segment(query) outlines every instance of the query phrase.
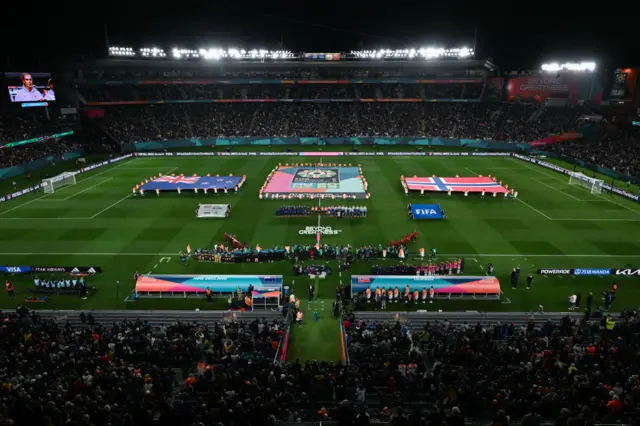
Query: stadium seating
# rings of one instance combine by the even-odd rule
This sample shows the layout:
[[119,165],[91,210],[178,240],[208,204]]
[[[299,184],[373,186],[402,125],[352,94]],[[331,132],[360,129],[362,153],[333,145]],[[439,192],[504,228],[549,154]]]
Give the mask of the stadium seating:
[[[291,318],[283,311],[265,309],[259,312],[104,310],[92,312],[41,310],[35,315],[22,306],[14,313],[0,312],[0,426],[257,426],[298,423],[346,426],[370,424],[389,425],[461,426],[465,424],[588,426],[599,424],[631,425],[640,423],[640,311],[625,311],[614,319],[598,310],[588,317],[578,312],[545,314],[542,305],[536,313],[493,313],[463,312],[459,300],[449,300],[452,312],[426,312],[427,302],[411,313],[398,302],[396,312],[367,310],[351,312],[347,303],[340,319],[327,321],[345,337],[345,363],[280,358]],[[16,166],[45,157],[59,158],[63,153],[87,147],[77,142],[120,146],[126,143],[224,137],[423,137],[492,140],[515,143],[532,141],[581,127],[588,106],[549,107],[531,103],[486,103],[484,83],[400,84],[91,84],[79,82],[78,93],[87,103],[104,102],[104,117],[86,121],[97,137],[37,143],[0,151],[0,168]],[[350,293],[341,286],[352,261],[376,260],[376,266],[353,265],[354,270],[370,267],[374,276],[418,277],[434,273],[391,260],[425,256],[416,245],[399,249],[417,238],[417,233],[384,246],[357,246],[325,243],[270,247],[250,246],[225,232],[224,244],[195,249],[191,255],[197,262],[267,262],[290,260],[295,275],[299,285],[340,283],[336,301]],[[132,71],[110,68],[83,71],[85,79],[127,80],[222,78],[353,79],[433,78],[432,71],[413,68],[295,67],[225,71],[213,65],[192,70],[147,69]],[[556,153],[640,177],[640,130],[602,124],[595,136],[548,147]],[[0,113],[0,143],[44,136],[69,127],[54,117],[45,117],[41,108]],[[373,232],[385,223],[382,217],[367,217],[367,207],[339,207],[280,206],[275,214],[282,217],[321,215],[348,217],[354,232]],[[78,288],[47,288],[30,287],[30,294],[78,294]],[[440,102],[343,102],[347,100],[415,99],[426,98]],[[465,268],[463,258],[459,267],[441,266],[442,274],[455,276]],[[334,275],[329,260],[337,260],[340,265]],[[198,264],[192,268],[200,270],[221,265]],[[291,102],[238,102],[279,99]],[[305,99],[341,102],[293,102]],[[587,223],[576,230],[598,228]],[[249,266],[270,270],[270,264]],[[151,105],[145,101],[175,101]]]
[[284,336],[285,325],[278,312],[236,314],[216,312],[111,312],[43,311],[37,316],[20,307],[15,314],[2,313],[0,366],[2,381],[0,424],[167,425],[258,425],[335,420],[344,425],[354,425],[358,415],[393,424],[479,424],[490,422],[506,426],[510,422],[550,421],[559,424],[632,424],[638,420],[638,374],[636,334],[640,326],[638,312],[626,312],[609,331],[597,320],[583,323],[580,315],[471,314],[452,315],[433,313],[390,314],[374,313],[344,314],[342,326],[346,329],[349,366],[318,362],[281,364],[273,362],[280,339]]
[[596,138],[565,142],[550,147],[553,151],[561,155],[578,159],[631,176],[636,176],[640,177],[640,155],[638,155],[638,144],[640,141],[640,128],[636,127],[627,128],[621,131],[608,129],[603,125]]
[[[260,103],[210,104],[167,104],[150,107],[145,105],[111,106],[107,108],[102,123],[106,131],[121,142],[133,142],[161,140],[247,136],[276,137],[361,136],[400,137],[404,136],[435,137],[452,137],[466,139],[488,139],[509,142],[528,142],[567,130],[575,130],[578,126],[578,121],[583,112],[580,108],[547,108],[530,105],[435,103],[431,104],[411,103],[343,103],[321,104],[293,103]],[[536,121],[530,120],[535,115]]]

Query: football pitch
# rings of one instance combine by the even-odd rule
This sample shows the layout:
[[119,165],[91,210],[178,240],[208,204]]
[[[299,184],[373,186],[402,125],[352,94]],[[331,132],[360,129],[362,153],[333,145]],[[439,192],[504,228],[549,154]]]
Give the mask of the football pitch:
[[[372,197],[368,200],[322,200],[322,205],[367,205],[368,218],[341,220],[321,217],[321,224],[342,232],[321,238],[323,242],[362,245],[388,244],[415,229],[420,233],[417,243],[410,243],[410,252],[437,247],[439,259],[464,257],[466,261],[465,275],[484,275],[487,263],[493,263],[504,293],[501,301],[465,300],[437,300],[428,310],[531,311],[541,304],[546,311],[565,311],[568,296],[576,292],[599,294],[610,287],[613,277],[536,276],[538,268],[622,268],[637,265],[640,258],[640,205],[610,194],[594,195],[584,188],[568,185],[568,177],[513,158],[498,157],[342,157],[341,161],[360,164]],[[315,235],[301,235],[299,231],[318,224],[317,216],[302,218],[277,218],[273,212],[281,205],[318,205],[318,200],[258,200],[258,192],[270,171],[279,163],[322,161],[292,157],[151,157],[130,159],[77,176],[77,184],[64,187],[52,194],[34,193],[0,205],[0,264],[18,266],[99,266],[104,271],[86,281],[100,290],[86,300],[71,296],[53,297],[45,304],[30,304],[34,308],[63,309],[211,309],[221,307],[201,299],[149,299],[124,303],[134,286],[133,272],[150,273],[219,274],[281,274],[296,294],[306,298],[309,277],[293,277],[290,262],[238,264],[199,263],[190,258],[185,267],[176,255],[189,244],[193,248],[207,248],[223,242],[223,233],[232,233],[250,246],[268,247],[291,244],[315,244]],[[495,175],[520,193],[517,199],[438,194],[404,194],[399,176]],[[156,174],[247,175],[247,181],[238,194],[146,193],[145,197],[130,197],[133,185]],[[329,316],[336,284],[349,282],[349,274],[368,274],[374,263],[356,262],[348,273],[338,274],[337,262],[333,262],[334,274],[319,282],[318,298],[314,310],[324,306]],[[407,202],[439,203],[449,217],[447,221],[411,220],[406,213]],[[621,278],[613,311],[636,306],[640,300],[639,278]],[[228,219],[196,219],[197,203],[231,203],[232,213]],[[0,308],[13,308],[31,294],[32,276],[12,276],[17,291],[15,300],[1,299]],[[523,276],[534,274],[533,290],[527,291],[522,283],[516,291],[509,286],[509,271],[519,265]],[[341,162],[336,158],[325,158],[325,162]],[[393,309],[408,309],[400,304]]]

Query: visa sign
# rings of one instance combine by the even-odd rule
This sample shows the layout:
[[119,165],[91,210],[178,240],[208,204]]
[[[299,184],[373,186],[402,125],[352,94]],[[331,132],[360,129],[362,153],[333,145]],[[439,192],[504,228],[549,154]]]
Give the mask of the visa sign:
[[32,271],[32,268],[29,266],[0,266],[0,272],[7,273],[27,273]]
[[443,217],[442,212],[438,204],[412,204],[411,209],[412,209],[412,213],[415,219],[442,219]]

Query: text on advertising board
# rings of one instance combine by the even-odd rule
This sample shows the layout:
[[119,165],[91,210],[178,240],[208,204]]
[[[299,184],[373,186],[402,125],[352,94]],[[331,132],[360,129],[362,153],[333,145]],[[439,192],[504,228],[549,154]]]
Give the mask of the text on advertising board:
[[412,213],[415,219],[443,219],[442,211],[438,204],[412,204],[411,207]]
[[619,276],[640,276],[640,269],[616,269],[614,273],[612,269],[612,271],[614,275]]

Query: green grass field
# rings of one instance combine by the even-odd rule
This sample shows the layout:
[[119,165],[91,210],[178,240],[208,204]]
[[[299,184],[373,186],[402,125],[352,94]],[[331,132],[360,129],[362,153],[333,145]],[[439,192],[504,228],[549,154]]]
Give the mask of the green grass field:
[[[317,224],[317,217],[289,219],[275,218],[274,211],[283,202],[258,200],[257,194],[267,175],[278,162],[300,162],[300,157],[164,157],[131,159],[78,176],[78,183],[47,195],[37,192],[0,205],[0,265],[65,266],[100,266],[104,272],[87,280],[100,290],[86,301],[72,296],[60,296],[33,308],[66,309],[215,309],[221,305],[208,305],[204,299],[176,299],[124,301],[133,288],[133,272],[209,274],[282,274],[305,305],[309,278],[292,278],[290,262],[234,265],[189,262],[186,267],[180,264],[177,253],[186,247],[209,247],[222,241],[224,231],[234,233],[243,241],[264,247],[296,243],[315,243],[315,236],[300,236],[297,231]],[[465,257],[467,274],[483,274],[487,263],[493,263],[504,288],[503,301],[437,301],[427,309],[450,311],[465,309],[484,311],[529,311],[542,304],[548,312],[565,310],[567,297],[575,291],[600,293],[610,288],[611,277],[536,277],[532,291],[510,289],[508,275],[511,268],[520,265],[524,276],[540,268],[602,267],[615,268],[638,264],[640,257],[640,205],[617,196],[591,194],[585,189],[569,185],[567,177],[519,160],[502,157],[361,157],[348,160],[361,164],[372,199],[347,202],[369,206],[368,218],[342,221],[322,217],[322,225],[342,230],[340,235],[323,237],[323,241],[359,245],[384,243],[401,238],[405,233],[417,228],[420,236],[412,249],[437,247],[440,258]],[[338,280],[349,281],[348,275],[336,273],[321,282],[316,301],[308,307],[303,328],[293,330],[290,357],[338,359],[340,346],[338,321],[332,318],[331,302]],[[132,186],[139,181],[156,173],[247,174],[247,182],[239,194],[219,195],[167,194],[130,198]],[[404,195],[399,178],[403,174],[407,176],[467,176],[492,174],[519,191],[518,200],[440,195]],[[405,215],[407,202],[438,202],[447,213],[449,221],[412,221]],[[194,216],[198,202],[233,203],[230,219],[200,221]],[[615,310],[637,305],[640,300],[639,278],[620,280]],[[13,308],[28,296],[32,277],[13,276],[17,291],[16,300],[0,299],[0,308]],[[372,264],[356,263],[349,273],[368,274]],[[320,308],[321,321],[313,323],[311,310]],[[344,203],[323,201],[323,205]]]

